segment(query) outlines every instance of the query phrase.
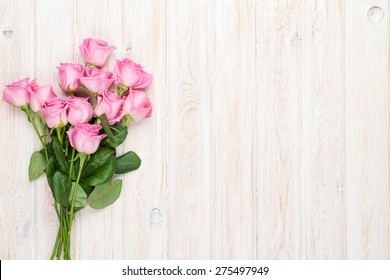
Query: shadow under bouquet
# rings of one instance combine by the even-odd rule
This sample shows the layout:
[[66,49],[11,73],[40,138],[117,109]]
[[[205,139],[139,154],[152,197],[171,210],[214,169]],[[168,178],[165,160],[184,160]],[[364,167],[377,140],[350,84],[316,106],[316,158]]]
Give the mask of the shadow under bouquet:
[[88,206],[99,209],[109,206],[118,199],[122,186],[122,179],[113,179],[114,174],[123,174],[138,169],[142,160],[132,151],[118,156],[115,148],[126,140],[127,132],[127,125],[134,121],[138,121],[151,116],[152,108],[149,98],[143,90],[152,83],[152,75],[144,71],[142,66],[126,58],[116,61],[113,73],[102,69],[115,47],[102,40],[87,38],[79,48],[86,65],[62,63],[58,67],[62,91],[68,95],[66,98],[58,97],[51,85],[37,85],[35,80],[27,78],[6,86],[3,93],[3,101],[20,108],[27,116],[44,148],[33,153],[30,160],[29,171],[30,182],[45,174],[54,198],[54,208],[59,221],[59,230],[55,241],[51,259],[71,259],[70,247],[72,223],[78,212]]

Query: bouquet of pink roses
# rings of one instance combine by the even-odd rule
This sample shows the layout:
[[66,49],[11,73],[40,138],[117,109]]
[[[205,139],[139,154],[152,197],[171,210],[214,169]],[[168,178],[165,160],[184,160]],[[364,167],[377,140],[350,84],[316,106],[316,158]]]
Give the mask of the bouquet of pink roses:
[[150,116],[152,109],[150,101],[143,90],[152,83],[152,75],[144,71],[142,66],[128,59],[117,60],[113,73],[102,69],[115,47],[102,40],[84,39],[80,49],[86,65],[63,63],[58,66],[61,88],[69,97],[63,98],[56,95],[51,85],[38,86],[35,81],[27,78],[6,86],[3,93],[3,101],[18,107],[26,114],[44,149],[32,153],[29,169],[29,180],[34,180],[45,173],[54,198],[54,207],[60,224],[51,259],[60,259],[62,254],[64,259],[71,259],[70,242],[72,223],[77,212],[88,206],[99,210],[112,204],[118,199],[122,186],[122,179],[111,180],[115,174],[122,174],[139,168],[141,161],[137,154],[131,151],[118,156],[115,148],[123,142],[127,135],[127,125],[133,121],[139,121]]

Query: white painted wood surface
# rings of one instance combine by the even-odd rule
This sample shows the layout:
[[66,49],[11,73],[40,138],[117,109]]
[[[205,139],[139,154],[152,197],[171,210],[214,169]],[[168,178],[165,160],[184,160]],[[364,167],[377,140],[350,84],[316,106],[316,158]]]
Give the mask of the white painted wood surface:
[[389,53],[390,31],[389,27],[390,1],[382,1],[364,1],[360,3],[353,1],[347,1],[345,17],[346,21],[345,43],[346,65],[346,166],[346,199],[347,257],[351,259],[389,259],[390,245],[390,204],[389,200],[390,192],[390,137],[389,133],[390,121],[390,75],[389,70],[390,60]]
[[[148,91],[155,107],[152,118],[131,127],[128,139],[118,152],[134,149],[143,159],[141,170],[124,176],[124,187],[120,200],[105,210],[84,210],[75,223],[73,234],[73,257],[79,259],[390,259],[390,253],[390,20],[390,4],[388,0],[336,1],[287,0],[283,1],[259,0],[112,0],[58,0],[1,0],[0,5],[0,87],[27,76],[36,77],[39,82],[56,84],[58,78],[55,67],[59,62],[82,61],[77,47],[85,36],[100,38],[118,46],[109,66],[119,57],[129,57],[142,64],[154,75],[154,84]],[[0,259],[48,259],[52,248],[58,224],[52,206],[52,199],[45,177],[29,184],[27,176],[29,156],[40,145],[22,113],[5,104],[0,105]]]

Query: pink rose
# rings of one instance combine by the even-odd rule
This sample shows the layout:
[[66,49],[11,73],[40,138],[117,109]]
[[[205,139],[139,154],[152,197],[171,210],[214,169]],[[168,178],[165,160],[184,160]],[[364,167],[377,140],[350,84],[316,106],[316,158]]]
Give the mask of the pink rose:
[[146,94],[142,91],[136,90],[130,90],[130,93],[128,94],[124,97],[124,101],[122,109],[125,113],[130,115],[133,119],[134,121],[138,121],[151,116],[152,110],[152,106],[150,101]]
[[108,58],[116,47],[114,46],[109,46],[108,43],[102,40],[88,38],[83,40],[83,44],[79,47],[85,62],[96,66],[101,67],[105,64]]
[[29,78],[26,78],[19,81],[18,81],[6,86],[3,93],[3,101],[10,104],[17,106],[22,106],[28,104],[30,100],[30,95],[28,91],[31,87],[35,85],[35,80],[29,82]]
[[44,106],[39,112],[43,117],[49,128],[51,128],[64,127],[68,122],[67,112],[68,106],[67,102],[63,99],[58,97],[56,97],[46,102]]
[[120,120],[122,116],[120,116],[120,110],[124,101],[112,92],[104,91],[98,97],[97,105],[95,109],[95,113],[98,117],[99,116],[105,113],[109,122],[110,125],[114,124]]
[[127,58],[122,59],[124,60],[117,60],[114,68],[114,72],[116,75],[118,81],[128,87],[136,89],[142,89],[146,87],[151,84],[153,77],[152,75],[144,71],[142,66],[133,62],[133,61]]
[[82,84],[89,90],[94,93],[97,93],[103,91],[107,91],[108,89],[115,80],[113,78],[113,74],[110,72],[105,71],[97,69],[86,68],[85,71],[86,77],[81,77],[80,80],[81,84]]
[[78,152],[86,154],[91,154],[95,153],[99,146],[102,139],[107,136],[104,134],[99,135],[99,132],[102,127],[103,126],[97,125],[85,124],[77,123],[74,128],[69,130],[67,133],[70,141],[70,145],[75,148]]
[[55,97],[56,97],[56,95],[54,91],[52,86],[48,85],[43,85],[45,86],[34,86],[30,87],[28,91],[30,95],[30,105],[31,109],[35,112],[39,112],[47,101]]
[[65,63],[60,63],[61,66],[57,66],[58,71],[59,69],[60,74],[60,78],[61,82],[60,83],[63,90],[67,92],[70,91],[72,92],[76,90],[80,85],[80,77],[83,77],[84,73],[84,68],[83,66],[79,64]]
[[68,107],[68,122],[72,124],[72,125],[76,125],[78,123],[86,123],[92,118],[93,112],[93,108],[89,102],[88,103],[88,98],[74,97],[70,97],[65,101],[67,101]]

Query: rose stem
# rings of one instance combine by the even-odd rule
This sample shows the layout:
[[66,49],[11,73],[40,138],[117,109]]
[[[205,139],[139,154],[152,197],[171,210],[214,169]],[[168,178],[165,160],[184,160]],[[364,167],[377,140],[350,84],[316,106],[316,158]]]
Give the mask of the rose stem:
[[47,144],[47,138],[46,129],[46,125],[42,118],[43,117],[39,117],[39,119],[41,126],[42,131],[42,135],[41,137],[43,138],[44,146],[46,161],[48,161],[48,155],[46,146]]
[[58,126],[56,129],[57,137],[60,142],[61,146],[63,145],[62,133],[61,132],[62,128],[58,128]]
[[72,178],[73,165],[75,152],[75,148],[72,148],[72,152],[70,165],[69,178]]
[[29,109],[25,111],[26,115],[27,113],[28,119],[31,123],[41,143],[44,148],[45,152],[46,160],[48,160],[48,156],[47,152],[46,145],[42,139],[42,136],[41,136],[37,127],[35,123],[35,121],[32,115],[31,114],[30,109]]
[[71,207],[70,212],[71,224],[73,220],[74,201],[75,203],[76,194],[80,178],[82,169],[83,169],[84,164],[87,157],[87,154],[81,153],[79,153],[80,161],[80,166],[79,168],[77,177],[75,185],[73,192]]

